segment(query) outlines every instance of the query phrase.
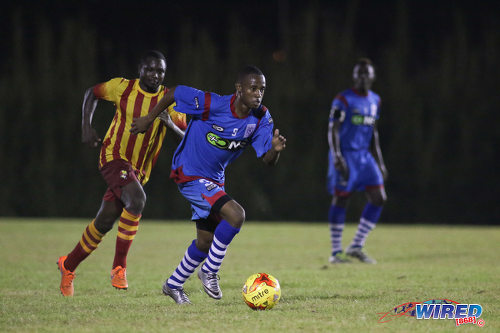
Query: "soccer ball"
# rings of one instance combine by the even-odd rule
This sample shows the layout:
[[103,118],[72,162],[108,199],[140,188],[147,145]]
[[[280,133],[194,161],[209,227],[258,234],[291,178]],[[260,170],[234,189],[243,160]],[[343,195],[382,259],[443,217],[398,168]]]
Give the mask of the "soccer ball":
[[246,281],[242,289],[242,295],[245,302],[249,307],[255,310],[270,310],[277,304],[281,296],[281,291],[279,282],[276,278],[269,274],[263,273],[257,273],[250,276]]

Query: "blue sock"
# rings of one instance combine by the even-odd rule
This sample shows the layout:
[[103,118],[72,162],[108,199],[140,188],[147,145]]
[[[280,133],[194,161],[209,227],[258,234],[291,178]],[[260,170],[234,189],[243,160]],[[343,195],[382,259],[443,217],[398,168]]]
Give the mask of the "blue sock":
[[378,221],[382,211],[383,207],[381,206],[377,206],[370,204],[372,203],[367,203],[365,206],[363,211],[361,217],[362,218],[372,223],[376,224]]
[[382,211],[382,206],[377,206],[370,204],[372,203],[367,203],[362,213],[356,234],[355,235],[351,244],[351,247],[363,247],[367,238],[369,233],[374,229],[378,221]]
[[170,288],[175,289],[181,288],[187,279],[193,274],[195,270],[200,264],[207,256],[207,254],[199,250],[196,246],[196,240],[193,240],[191,244],[186,251],[184,256],[182,260],[176,269],[167,281],[167,284]]
[[342,207],[331,205],[329,209],[328,216],[330,230],[330,234],[332,247],[332,255],[342,252],[342,236],[344,228],[346,215],[346,209]]
[[229,245],[235,236],[240,230],[239,228],[236,228],[230,225],[226,220],[222,220],[219,224],[215,230],[213,240],[209,252],[207,259],[201,268],[205,273],[210,272],[214,273],[218,273],[219,270],[226,253],[228,245]]

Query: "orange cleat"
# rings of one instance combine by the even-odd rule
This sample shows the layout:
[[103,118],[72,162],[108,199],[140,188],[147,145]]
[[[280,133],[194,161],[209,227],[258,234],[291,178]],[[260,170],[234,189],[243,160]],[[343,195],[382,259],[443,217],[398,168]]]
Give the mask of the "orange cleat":
[[61,275],[60,290],[63,296],[73,296],[74,292],[73,279],[75,278],[75,274],[69,270],[68,270],[64,267],[64,263],[67,257],[68,256],[61,256],[58,260],[57,262],[58,268],[60,271]]
[[128,286],[126,275],[126,269],[121,266],[118,266],[111,270],[111,282],[112,286],[118,289],[122,289],[125,290],[129,287]]

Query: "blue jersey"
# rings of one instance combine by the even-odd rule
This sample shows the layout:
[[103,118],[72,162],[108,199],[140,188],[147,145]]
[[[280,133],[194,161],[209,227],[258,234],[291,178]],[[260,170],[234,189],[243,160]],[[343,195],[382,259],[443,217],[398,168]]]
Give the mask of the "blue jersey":
[[342,92],[335,97],[332,103],[332,108],[340,109],[342,113],[341,119],[342,123],[339,132],[340,145],[341,151],[364,150],[368,150],[370,145],[373,134],[373,126],[379,117],[380,99],[379,95],[370,90],[366,96],[359,94],[355,89],[349,89]]
[[178,86],[175,91],[174,96],[176,104],[175,111],[188,114],[193,116],[187,127],[184,137],[173,156],[171,177],[179,184],[201,178],[209,179],[218,184],[224,184],[225,178],[225,168],[242,153],[250,143],[255,151],[258,158],[264,155],[272,146],[273,121],[269,112],[263,104],[256,109],[252,109],[247,117],[241,119],[236,115],[233,103],[236,98],[235,94],[222,96],[209,92],[205,92],[186,86]]

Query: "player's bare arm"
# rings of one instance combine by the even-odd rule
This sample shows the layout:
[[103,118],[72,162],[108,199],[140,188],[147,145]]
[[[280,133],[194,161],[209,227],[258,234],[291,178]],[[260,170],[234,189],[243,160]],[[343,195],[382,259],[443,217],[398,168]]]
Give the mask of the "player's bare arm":
[[98,100],[93,92],[93,87],[86,90],[82,107],[82,142],[89,145],[91,147],[96,147],[100,144],[102,140],[92,126],[92,120],[94,112],[97,106]]
[[274,134],[272,140],[272,145],[271,149],[264,154],[263,159],[264,163],[273,166],[277,164],[280,154],[280,152],[284,150],[286,147],[286,138],[283,136],[279,134],[279,129],[275,129]]
[[133,123],[132,121],[130,132],[133,134],[137,134],[146,132],[156,117],[158,117],[160,113],[167,109],[168,106],[174,102],[174,97],[175,87],[170,89],[163,97],[150,111],[148,115],[138,118],[134,118]]
[[185,132],[180,129],[173,121],[171,117],[167,111],[165,110],[160,113],[158,117],[162,120],[165,125],[169,128],[182,139],[184,136]]
[[383,158],[382,152],[380,147],[379,138],[379,133],[376,124],[375,125],[373,129],[373,152],[375,157],[377,161],[384,180],[387,180],[388,174]]
[[339,132],[341,124],[341,121],[335,120],[329,124],[329,130],[328,137],[330,148],[333,154],[334,162],[334,166],[336,170],[340,172],[345,179],[349,179],[349,169],[345,160],[341,152],[340,145],[340,139]]

